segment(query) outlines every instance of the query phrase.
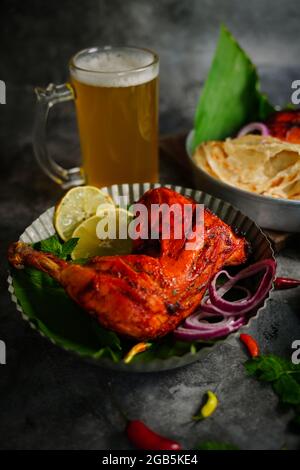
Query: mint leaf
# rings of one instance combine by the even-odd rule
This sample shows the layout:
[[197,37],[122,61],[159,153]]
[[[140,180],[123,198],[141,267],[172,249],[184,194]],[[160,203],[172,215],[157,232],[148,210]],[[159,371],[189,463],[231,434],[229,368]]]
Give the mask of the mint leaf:
[[291,362],[291,374],[292,374],[294,379],[300,384],[300,364],[292,364]]
[[292,422],[299,427],[300,423],[300,364],[296,365],[289,360],[280,357],[275,355],[262,355],[262,356],[248,360],[244,365],[248,375],[255,376],[258,380],[272,383],[274,391],[278,396],[280,402],[290,406],[295,412],[295,417]]
[[210,140],[221,140],[236,134],[243,125],[252,121],[259,121],[264,120],[274,111],[274,107],[270,104],[266,96],[259,91],[259,80],[255,67],[249,58],[226,28],[222,26],[214,58],[198,103],[195,116],[193,150],[201,143]]
[[300,405],[300,386],[291,374],[285,373],[279,378],[275,382],[273,387],[282,402],[293,405]]
[[60,240],[56,234],[46,239],[33,244],[33,248],[34,248],[40,251],[52,254],[64,260],[69,259],[72,252],[76,246],[78,242],[79,238],[72,238],[64,243],[60,241]]
[[231,444],[214,441],[205,441],[201,443],[196,447],[196,450],[239,450],[237,447]]
[[62,244],[59,239],[57,235],[54,235],[44,240],[42,240],[34,244],[33,243],[33,248],[38,250],[44,252],[50,253],[60,258],[62,249]]
[[245,363],[245,367],[249,375],[255,375],[259,380],[264,381],[270,382],[274,381],[280,377],[285,371],[291,369],[291,363],[277,356],[273,355],[263,355],[249,360]]
[[70,239],[62,245],[61,252],[61,258],[66,259],[71,255],[79,240],[79,238],[72,238]]

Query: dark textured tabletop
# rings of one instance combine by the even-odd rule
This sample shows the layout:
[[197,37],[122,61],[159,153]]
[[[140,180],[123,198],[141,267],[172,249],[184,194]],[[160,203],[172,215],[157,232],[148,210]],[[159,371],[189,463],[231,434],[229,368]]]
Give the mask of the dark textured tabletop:
[[[228,338],[202,360],[181,369],[153,374],[129,374],[113,372],[91,365],[56,347],[30,329],[17,312],[8,295],[6,281],[7,273],[6,250],[9,242],[17,239],[26,227],[43,211],[52,205],[63,192],[42,174],[34,159],[32,147],[32,126],[34,107],[33,83],[46,84],[50,79],[51,69],[30,77],[21,58],[15,61],[16,76],[9,72],[9,53],[17,53],[18,45],[27,37],[22,28],[24,14],[16,9],[14,24],[18,26],[14,51],[6,50],[3,56],[8,76],[7,85],[7,105],[0,107],[0,158],[1,164],[0,205],[0,260],[1,266],[0,339],[5,341],[7,348],[7,365],[0,365],[0,449],[128,449],[129,445],[123,433],[124,425],[110,398],[107,382],[129,417],[143,420],[157,431],[182,442],[185,448],[193,448],[198,442],[209,439],[230,442],[242,449],[279,449],[284,446],[291,449],[299,447],[299,435],[293,434],[288,424],[292,414],[279,408],[277,398],[271,388],[245,376],[243,363],[248,357],[239,341]],[[291,356],[291,343],[300,337],[300,288],[293,290],[273,293],[266,309],[251,328],[263,351]],[[193,109],[200,85],[197,72],[190,69],[184,82],[179,79],[168,94],[167,87],[168,74],[163,71],[161,106],[161,134],[189,130],[192,124]],[[49,149],[60,161],[70,165],[79,159],[78,141],[72,105],[65,105],[53,113],[49,123]],[[256,44],[257,58],[263,83],[274,102],[281,103],[288,99],[291,81],[297,78],[297,67],[285,57],[286,63],[281,64],[270,44],[266,40],[264,50],[270,46],[272,60],[268,61],[259,49],[259,36]],[[279,273],[288,276],[299,277],[300,263],[299,235],[277,256]],[[195,412],[207,388],[217,391],[220,402],[217,412],[209,419],[197,424],[192,423],[190,418]],[[164,158],[161,162],[161,182],[190,186],[194,183],[171,161]],[[171,48],[173,39],[165,33],[157,47],[169,66],[176,70],[176,58],[168,59],[166,48]],[[61,58],[54,55],[57,49],[48,48],[48,53],[52,58],[53,79],[62,79],[55,71],[54,62],[65,60],[65,51]],[[181,10],[172,21],[184,24],[194,15]],[[137,7],[137,2],[128,2],[132,6],[126,25],[130,27]],[[42,45],[32,40],[30,46],[38,49],[38,58],[42,57]],[[135,43],[142,43],[143,34],[140,29],[138,34],[130,38]],[[239,21],[232,19],[232,27],[238,33],[242,31]],[[220,14],[214,24],[214,36],[221,18]],[[87,2],[89,14],[87,21],[91,21],[91,2]],[[255,41],[251,38],[250,45],[255,56]],[[106,6],[105,15],[109,12],[108,2],[96,2]],[[75,47],[82,47],[74,32]],[[87,33],[82,43],[93,42]],[[53,38],[46,28],[45,33],[50,43]],[[279,30],[279,22],[273,14],[275,27]],[[287,2],[292,16],[292,2]],[[78,18],[82,11],[78,8],[75,12]],[[182,34],[174,30],[179,39]],[[146,9],[144,0],[140,7]],[[210,41],[209,54],[213,48]],[[110,37],[105,29],[106,39]],[[177,4],[181,2],[163,2]]]

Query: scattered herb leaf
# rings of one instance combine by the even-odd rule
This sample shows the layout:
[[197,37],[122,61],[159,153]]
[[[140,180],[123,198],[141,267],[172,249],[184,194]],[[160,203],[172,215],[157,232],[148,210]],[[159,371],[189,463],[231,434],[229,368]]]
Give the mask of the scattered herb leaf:
[[56,234],[44,240],[38,242],[33,245],[34,248],[40,251],[46,252],[54,255],[62,259],[69,259],[72,252],[76,246],[78,242],[79,238],[72,238],[64,243],[60,241],[60,240]]
[[293,376],[287,373],[283,373],[274,383],[274,389],[277,394],[282,402],[292,405],[300,405],[300,385]]
[[212,451],[221,450],[239,450],[237,447],[231,444],[214,441],[205,441],[201,443],[196,447],[196,450],[214,450]]
[[62,245],[61,252],[61,258],[66,259],[71,255],[77,244],[79,240],[79,238],[72,238],[70,239]]
[[245,364],[245,368],[248,374],[257,378],[258,380],[271,383],[275,392],[278,396],[280,403],[288,405],[295,411],[295,417],[293,421],[296,424],[300,424],[300,364],[296,365],[289,360],[280,357],[275,355],[261,355],[261,356],[248,360]]
[[249,375],[256,375],[257,378],[262,381],[269,381],[271,382],[279,378],[289,367],[288,361],[273,355],[263,355],[249,360],[245,363],[245,367]]

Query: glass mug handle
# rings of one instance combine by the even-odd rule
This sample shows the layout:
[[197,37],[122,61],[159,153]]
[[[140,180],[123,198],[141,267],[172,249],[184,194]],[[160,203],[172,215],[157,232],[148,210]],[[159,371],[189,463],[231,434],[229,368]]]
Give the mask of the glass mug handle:
[[73,186],[84,184],[84,179],[80,168],[76,167],[69,169],[64,168],[54,161],[52,157],[49,155],[46,143],[46,134],[47,122],[50,109],[56,104],[67,101],[74,100],[74,92],[70,84],[66,83],[65,84],[57,85],[51,83],[45,89],[41,88],[36,88],[35,91],[37,98],[37,107],[34,131],[34,151],[37,162],[45,173],[54,181],[66,189]]

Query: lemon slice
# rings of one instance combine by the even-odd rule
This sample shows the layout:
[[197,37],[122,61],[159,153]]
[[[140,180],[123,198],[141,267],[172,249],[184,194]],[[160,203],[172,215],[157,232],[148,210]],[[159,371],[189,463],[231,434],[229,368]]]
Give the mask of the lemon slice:
[[107,194],[95,187],[91,186],[82,186],[73,188],[68,191],[57,205],[54,216],[54,226],[59,236],[65,241],[71,238],[75,229],[85,220],[96,214],[97,209],[99,205],[106,204],[113,205],[113,201]]
[[[77,245],[72,253],[72,259],[75,260],[97,256],[101,256],[121,254],[129,254],[132,250],[132,241],[128,235],[128,225],[132,218],[132,214],[124,209],[112,207],[100,208],[96,215],[84,221],[77,227],[73,233],[73,237],[79,238]],[[120,238],[120,236],[127,238]]]

